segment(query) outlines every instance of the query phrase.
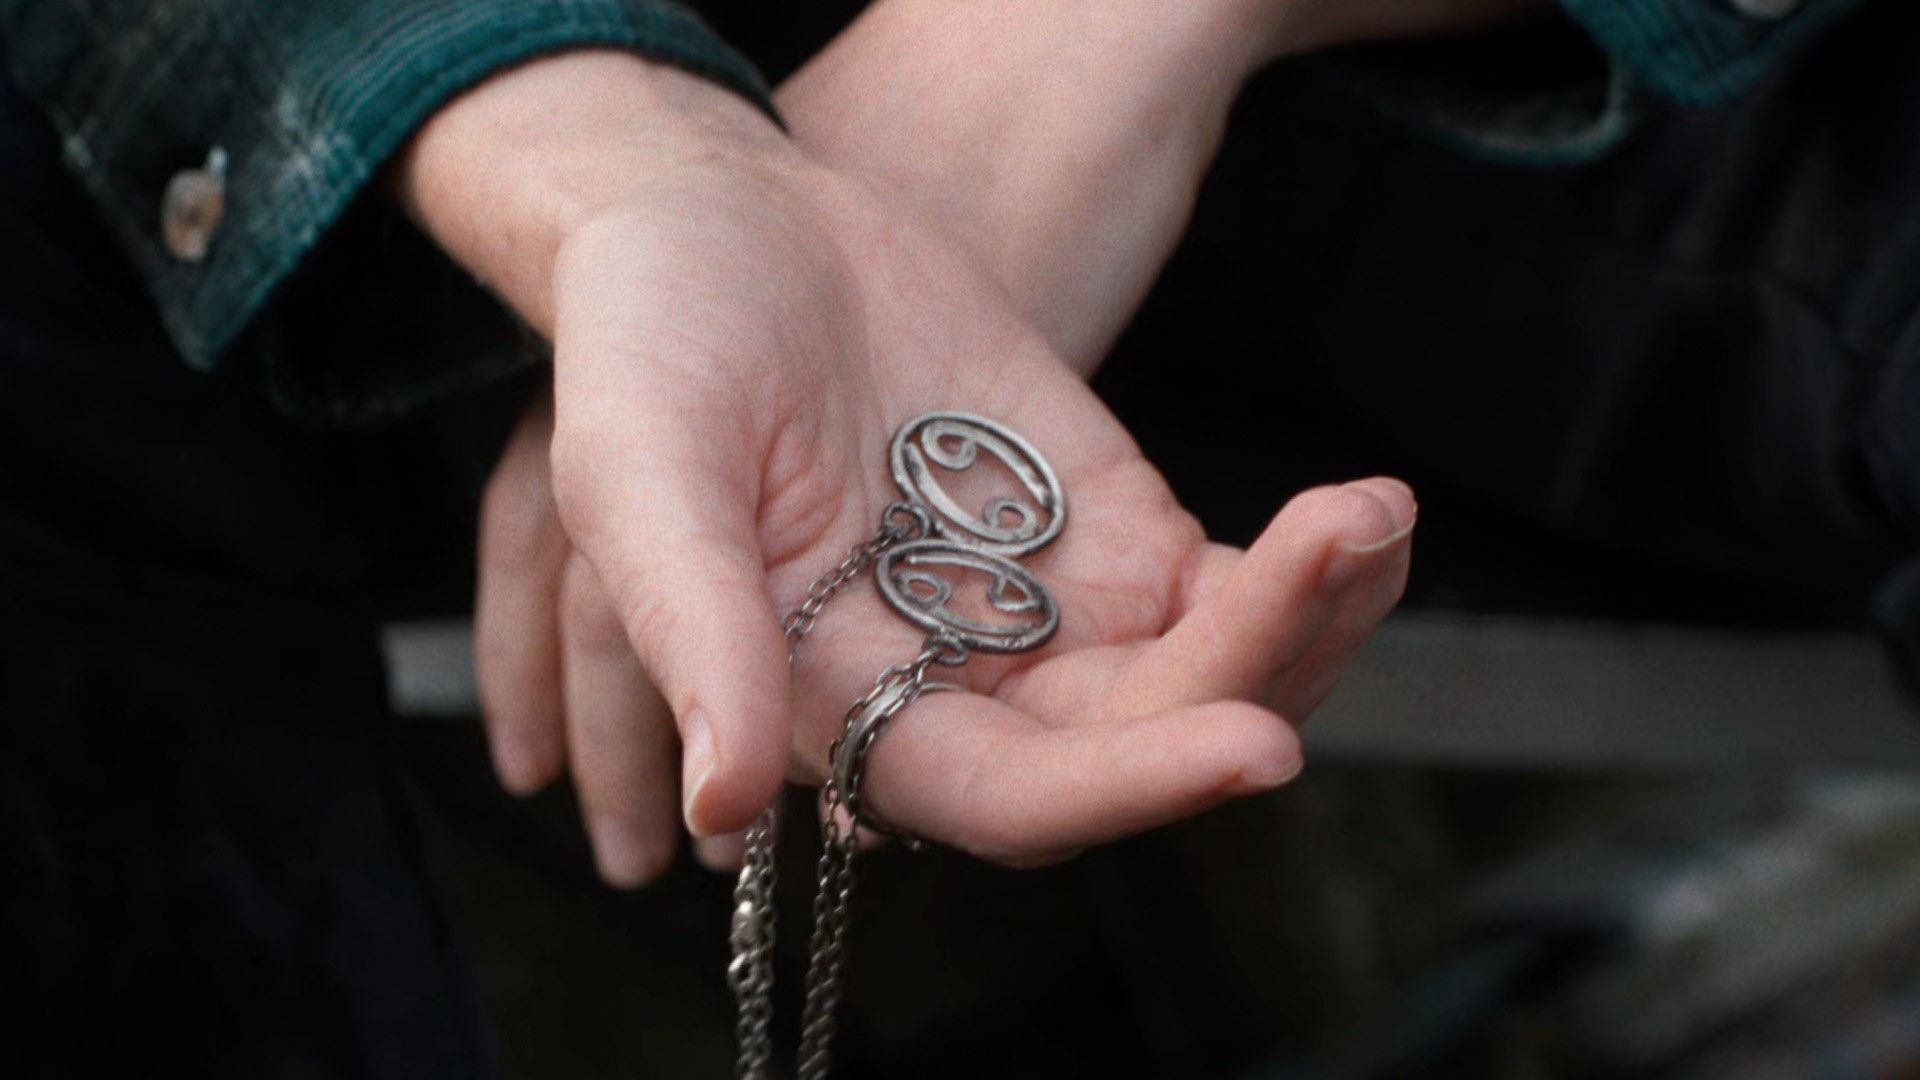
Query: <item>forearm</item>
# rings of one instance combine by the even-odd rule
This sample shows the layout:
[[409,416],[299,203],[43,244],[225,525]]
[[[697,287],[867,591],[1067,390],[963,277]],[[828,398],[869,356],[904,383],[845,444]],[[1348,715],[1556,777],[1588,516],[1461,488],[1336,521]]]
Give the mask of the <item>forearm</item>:
[[780,91],[779,99],[800,143],[812,156],[872,178],[977,255],[1057,349],[1085,373],[1093,369],[1142,297],[1183,230],[1199,183],[1216,153],[1230,107],[1248,76],[1275,58],[1361,38],[1442,32],[1546,4],[1546,0],[1078,0],[882,0]]

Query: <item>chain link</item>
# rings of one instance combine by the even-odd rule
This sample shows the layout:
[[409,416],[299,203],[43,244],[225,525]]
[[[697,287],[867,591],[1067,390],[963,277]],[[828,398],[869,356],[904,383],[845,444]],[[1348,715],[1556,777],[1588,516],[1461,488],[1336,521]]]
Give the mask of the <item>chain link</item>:
[[841,563],[811,584],[804,601],[785,616],[782,627],[788,646],[789,662],[793,660],[803,639],[813,628],[820,613],[831,599],[849,585],[892,546],[929,535],[932,528],[928,512],[922,507],[903,502],[895,502],[887,507],[882,516],[882,524],[873,536],[851,547]]
[[[775,929],[775,858],[778,830],[778,810],[769,806],[746,831],[743,864],[734,893],[735,908],[730,935],[731,961],[727,974],[738,1005],[736,1074],[739,1080],[769,1080],[771,1067]],[[809,586],[805,600],[781,621],[790,663],[826,605],[893,546],[929,535],[932,525],[926,509],[901,501],[887,506],[876,534],[850,548],[842,562]],[[839,927],[833,935],[835,960],[843,953],[846,912],[852,885],[851,856],[849,852],[835,870]],[[808,1001],[810,1015],[815,994],[812,982],[819,945],[810,948]],[[825,883],[816,898],[816,911],[829,894]],[[832,998],[837,1000],[838,967],[836,963]],[[825,1042],[818,1052],[824,1077]],[[829,873],[823,857],[822,874]],[[831,1037],[831,1008],[827,1038]],[[836,838],[828,837],[829,849]]]
[[[911,661],[890,666],[881,672],[868,692],[851,705],[844,716],[842,729],[829,748],[829,762],[838,762],[860,715],[890,691],[905,690],[904,695],[888,707],[881,720],[889,720],[917,698],[925,685],[927,671],[934,665],[957,666],[966,662],[970,655],[969,650],[955,639],[942,635],[932,635],[923,644],[922,651]],[[851,791],[837,792],[838,785],[831,785],[828,792],[846,806],[846,798],[856,793],[863,769],[867,745],[855,747],[855,768],[849,775]],[[871,732],[877,733],[879,724]]]
[[831,1064],[830,1046],[837,1027],[837,1009],[841,997],[854,881],[853,863],[859,849],[858,820],[849,799],[858,792],[868,747],[880,728],[917,699],[924,688],[928,669],[937,664],[953,665],[964,662],[968,651],[951,638],[931,636],[913,661],[888,667],[877,677],[872,688],[847,710],[840,735],[834,740],[829,761],[837,761],[862,714],[889,695],[878,723],[870,726],[861,742],[856,744],[846,792],[831,777],[822,789],[822,852],[819,865],[797,1072],[798,1080],[825,1080]]
[[831,784],[823,792],[822,854],[820,859],[814,903],[814,925],[809,944],[809,960],[797,1071],[798,1080],[824,1080],[830,1067],[830,1045],[837,1028],[837,1007],[842,991],[851,900],[855,880],[853,861],[858,849],[858,836],[852,828],[843,833],[838,824],[839,805]]
[[734,894],[735,904],[730,939],[733,957],[727,975],[738,1004],[736,1032],[738,1051],[736,1075],[742,1080],[770,1080],[772,992],[774,977],[773,959],[775,943],[774,895],[776,880],[774,856],[777,846],[778,806],[770,806],[757,817],[745,834],[745,856]]

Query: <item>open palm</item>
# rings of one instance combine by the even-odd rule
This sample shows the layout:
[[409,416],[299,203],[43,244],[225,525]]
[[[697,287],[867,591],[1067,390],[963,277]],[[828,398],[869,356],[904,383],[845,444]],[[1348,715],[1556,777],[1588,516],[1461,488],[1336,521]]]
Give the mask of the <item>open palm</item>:
[[[1073,509],[1059,541],[1027,560],[1063,608],[1060,633],[1035,654],[978,658],[958,675],[974,693],[927,696],[876,747],[866,793],[894,825],[1007,862],[1043,860],[1279,783],[1299,768],[1291,727],[1323,694],[1352,649],[1397,597],[1405,566],[1401,537],[1413,511],[1403,488],[1386,480],[1309,493],[1282,515],[1250,555],[1209,543],[1111,414],[1020,322],[987,277],[890,212],[859,183],[801,165],[771,178],[694,167],[673,187],[648,193],[679,211],[614,217],[582,232],[562,254],[555,279],[556,425],[551,448],[557,507],[572,554],[510,560],[506,592],[538,590],[544,563],[565,578],[551,659],[526,663],[527,646],[495,645],[522,662],[484,667],[496,732],[542,747],[519,786],[536,785],[557,766],[564,740],[591,819],[626,818],[648,852],[671,850],[673,717],[686,744],[686,815],[698,832],[736,829],[771,799],[781,777],[819,781],[844,710],[885,666],[913,656],[922,633],[884,609],[870,588],[853,589],[828,608],[790,675],[777,616],[873,529],[898,493],[886,468],[888,440],[903,420],[934,407],[976,411],[1025,434],[1055,465]],[[525,605],[483,596],[482,640],[526,641]],[[512,471],[544,467],[537,436],[528,453],[509,457],[497,486],[540,498],[540,485],[512,482]],[[527,515],[496,496],[489,517]]]
[[[698,80],[621,57],[579,57],[531,65],[440,114],[404,175],[431,229],[554,340],[553,407],[531,413],[495,473],[483,516],[477,660],[491,743],[507,786],[526,791],[571,768],[605,876],[629,884],[657,874],[676,848],[677,802],[696,835],[739,829],[773,798],[783,778],[817,782],[844,711],[884,667],[914,656],[922,636],[861,587],[834,601],[790,667],[778,616],[876,526],[897,493],[887,467],[888,441],[901,422],[934,408],[976,412],[1020,432],[1054,464],[1072,509],[1062,537],[1026,560],[1062,607],[1059,635],[1034,654],[977,658],[958,674],[972,693],[933,694],[911,707],[875,746],[864,791],[884,818],[914,833],[1009,862],[1039,861],[1280,782],[1299,767],[1292,731],[1400,591],[1413,503],[1402,485],[1373,480],[1297,497],[1248,554],[1209,544],[1114,418],[1025,323],[991,276],[856,179],[811,164],[746,108]],[[488,217],[527,190],[569,211],[551,250]],[[663,142],[658,124],[622,138],[637,113],[620,104],[629,85],[683,122],[683,134]],[[580,86],[602,93],[603,109],[581,107]]]

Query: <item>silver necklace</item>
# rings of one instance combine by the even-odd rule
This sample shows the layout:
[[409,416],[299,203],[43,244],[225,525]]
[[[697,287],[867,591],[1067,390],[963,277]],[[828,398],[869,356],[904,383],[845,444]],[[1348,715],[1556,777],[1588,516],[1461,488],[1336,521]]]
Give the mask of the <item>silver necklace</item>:
[[[962,412],[936,411],[916,416],[895,434],[888,454],[891,471],[904,499],[888,506],[874,535],[851,548],[843,561],[812,584],[804,601],[782,620],[791,662],[829,601],[868,569],[891,610],[928,633],[916,657],[881,671],[870,690],[851,705],[829,754],[828,778],[822,790],[822,852],[818,869],[797,1072],[799,1080],[826,1080],[844,978],[859,827],[897,836],[861,797],[861,782],[870,748],[889,722],[927,692],[957,688],[927,677],[933,666],[963,666],[974,652],[1017,653],[1040,647],[1056,632],[1059,608],[1038,579],[1014,561],[1053,542],[1065,525],[1064,494],[1051,466],[1027,441],[993,421]],[[769,806],[747,831],[745,860],[734,893],[729,979],[738,1003],[738,1077],[742,1080],[770,1080],[777,813]],[[983,451],[999,461],[1022,491],[989,499],[976,516],[941,485],[936,468],[958,473],[974,466]],[[954,569],[987,575],[984,617],[955,610]]]

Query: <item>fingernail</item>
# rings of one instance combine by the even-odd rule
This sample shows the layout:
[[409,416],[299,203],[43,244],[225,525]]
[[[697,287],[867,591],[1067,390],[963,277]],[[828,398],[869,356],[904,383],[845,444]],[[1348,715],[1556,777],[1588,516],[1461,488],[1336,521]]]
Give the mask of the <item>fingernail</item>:
[[1411,487],[1404,482],[1392,477],[1372,477],[1363,482],[1386,506],[1397,529],[1406,529],[1413,524],[1417,516],[1417,499]]
[[631,888],[644,883],[654,872],[653,853],[641,829],[633,821],[616,817],[601,817],[593,820],[589,826],[598,869],[602,877],[609,883],[622,888]]
[[700,833],[694,822],[693,808],[716,767],[716,759],[712,729],[703,709],[696,707],[687,713],[682,723],[684,814],[690,830]]
[[1375,541],[1359,544],[1343,541],[1338,542],[1339,550],[1348,554],[1365,556],[1374,554],[1392,547],[1409,537],[1414,530],[1414,523],[1408,522],[1385,537]]
[[1236,787],[1236,795],[1250,795],[1272,790],[1289,783],[1300,775],[1304,767],[1304,760],[1296,755],[1290,755],[1277,760],[1251,766],[1240,773]]
[[1380,539],[1364,543],[1341,542],[1339,548],[1351,554],[1370,555],[1393,546],[1408,537],[1412,532],[1418,518],[1418,505],[1412,489],[1403,482],[1391,477],[1375,477],[1355,482],[1354,486],[1365,489],[1386,512],[1393,527],[1391,533]]

